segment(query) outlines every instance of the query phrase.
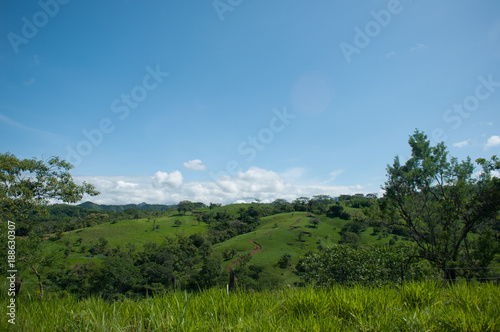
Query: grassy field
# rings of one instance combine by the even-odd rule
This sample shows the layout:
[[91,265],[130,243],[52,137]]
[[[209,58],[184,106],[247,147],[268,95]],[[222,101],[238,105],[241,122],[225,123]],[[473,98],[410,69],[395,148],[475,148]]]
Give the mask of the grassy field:
[[[225,290],[213,289],[192,294],[180,292],[160,295],[137,301],[129,300],[108,302],[96,297],[80,300],[68,295],[60,296],[50,295],[42,301],[38,298],[25,293],[16,300],[16,325],[9,324],[5,315],[0,322],[0,331],[294,331],[500,331],[500,291],[497,285],[483,284],[474,286],[458,285],[447,287],[432,283],[410,283],[401,288],[336,287],[330,289],[292,288],[268,292],[237,292],[227,295]],[[5,305],[8,300],[3,293],[0,297]]]
[[[66,241],[76,243],[77,239],[81,238],[81,246],[90,246],[101,237],[107,240],[110,247],[113,248],[119,246],[123,248],[128,244],[134,244],[138,250],[142,250],[142,246],[147,243],[154,242],[158,243],[163,241],[168,236],[173,237],[177,234],[182,234],[188,236],[197,233],[202,233],[206,232],[207,227],[206,223],[195,221],[192,215],[183,216],[176,215],[156,218],[156,225],[153,220],[141,219],[125,220],[114,223],[105,223],[98,225],[65,233],[61,239],[56,241],[47,241],[47,246],[56,248],[63,246]],[[181,220],[181,225],[174,224],[176,220]],[[159,227],[153,231],[154,225]]]

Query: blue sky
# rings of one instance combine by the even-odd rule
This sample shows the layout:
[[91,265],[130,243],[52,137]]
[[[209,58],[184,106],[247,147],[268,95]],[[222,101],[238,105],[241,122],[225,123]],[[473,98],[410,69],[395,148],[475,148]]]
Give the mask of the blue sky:
[[71,172],[77,180],[93,182],[103,194],[91,200],[100,203],[176,203],[181,200],[228,203],[239,201],[286,199],[323,194],[379,193],[385,178],[385,169],[397,154],[403,159],[409,155],[408,138],[417,127],[435,141],[444,141],[452,156],[478,158],[500,154],[500,4],[497,0],[475,1],[325,1],[255,1],[237,0],[203,1],[131,0],[99,1],[57,0],[23,1],[5,0],[0,2],[0,150],[23,158],[61,156],[77,166]]

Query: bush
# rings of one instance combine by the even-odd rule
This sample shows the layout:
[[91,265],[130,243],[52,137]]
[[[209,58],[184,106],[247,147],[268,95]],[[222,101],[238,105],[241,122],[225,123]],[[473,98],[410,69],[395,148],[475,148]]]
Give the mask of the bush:
[[336,205],[332,205],[329,209],[327,213],[328,216],[332,218],[339,218],[345,220],[350,220],[350,215],[346,212],[344,211],[344,207],[340,205],[337,203]]
[[368,225],[367,224],[363,222],[356,221],[354,222],[349,222],[343,226],[345,227],[342,228],[342,232],[350,232],[354,233],[359,234],[363,232],[367,229]]
[[[355,248],[349,245],[341,245],[325,248],[320,252],[306,254],[297,264],[296,269],[307,283],[313,282],[319,286],[329,287],[336,283],[353,284],[363,284],[382,285],[393,282],[400,282],[400,265],[406,263],[412,252],[412,246],[408,244],[395,246],[375,246]],[[410,279],[416,277],[416,273],[418,266],[414,265],[405,268],[405,278]]]
[[281,256],[278,262],[278,266],[283,269],[284,269],[290,266],[291,261],[291,257],[292,258],[290,254],[285,254]]
[[343,244],[358,245],[361,240],[361,238],[358,234],[351,232],[346,232],[341,235],[341,239],[339,240],[339,244]]

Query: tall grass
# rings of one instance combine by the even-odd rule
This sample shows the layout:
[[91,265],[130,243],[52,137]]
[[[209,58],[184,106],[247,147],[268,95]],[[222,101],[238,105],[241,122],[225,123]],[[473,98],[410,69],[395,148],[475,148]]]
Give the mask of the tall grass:
[[[374,288],[359,286],[347,287],[337,286],[327,289],[306,288],[302,289],[287,289],[271,292],[237,292],[227,295],[225,290],[212,289],[192,294],[181,292],[159,295],[141,300],[128,300],[109,302],[97,297],[80,300],[70,295],[48,295],[44,300],[25,294],[17,299],[16,326],[9,324],[4,314],[0,323],[0,331],[221,331],[409,331],[500,331],[500,289],[494,284],[444,286],[434,283],[410,283],[401,288],[391,287]],[[1,303],[8,303],[5,295]]]

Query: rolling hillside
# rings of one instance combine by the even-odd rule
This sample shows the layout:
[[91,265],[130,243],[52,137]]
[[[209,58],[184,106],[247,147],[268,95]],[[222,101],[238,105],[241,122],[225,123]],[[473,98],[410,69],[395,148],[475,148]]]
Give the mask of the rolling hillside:
[[[214,254],[221,259],[224,271],[231,269],[237,270],[242,259],[246,257],[249,265],[256,266],[261,270],[259,278],[270,283],[293,284],[301,282],[300,278],[294,273],[294,266],[305,253],[339,243],[342,229],[349,221],[306,212],[293,212],[279,213],[262,217],[254,230],[233,237],[213,246]],[[83,261],[101,261],[105,256],[101,253],[94,249],[103,243],[111,250],[115,248],[128,249],[137,252],[142,251],[143,246],[148,243],[161,243],[168,237],[174,238],[178,234],[188,236],[198,233],[207,235],[210,228],[208,223],[203,221],[201,217],[205,214],[227,214],[235,218],[244,210],[251,208],[267,208],[265,204],[235,204],[220,207],[196,209],[184,215],[178,214],[176,210],[171,209],[155,217],[105,222],[101,224],[64,233],[60,239],[51,238],[54,241],[46,241],[47,246],[54,250],[71,247],[65,265],[70,266]],[[386,243],[395,236],[385,234],[385,236],[373,233],[373,227],[366,227],[359,235],[360,244],[379,243]],[[280,268],[277,263],[284,254],[290,255],[290,261],[287,268]],[[361,209],[348,208],[352,211],[361,214]],[[316,225],[312,224],[313,219],[318,220]]]

